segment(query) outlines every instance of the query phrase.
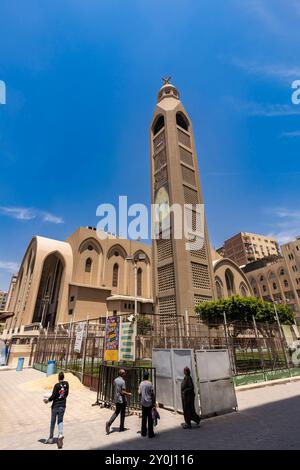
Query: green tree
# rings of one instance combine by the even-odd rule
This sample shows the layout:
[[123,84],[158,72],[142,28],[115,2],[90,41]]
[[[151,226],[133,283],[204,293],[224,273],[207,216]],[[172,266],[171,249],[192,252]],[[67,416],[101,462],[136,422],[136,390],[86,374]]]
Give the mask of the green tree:
[[144,314],[139,314],[137,318],[137,330],[138,334],[143,335],[149,334],[152,328],[151,326],[151,322],[150,317]]
[[[247,297],[233,296],[226,299],[222,299],[214,301],[202,302],[195,307],[196,312],[206,324],[223,322],[225,313],[228,322],[240,321],[241,322],[252,322],[253,315],[257,322],[262,322],[275,323],[274,319],[275,313],[273,304],[254,297]],[[294,314],[289,306],[278,304],[276,307],[278,313],[279,321],[283,324],[292,324],[294,320]]]

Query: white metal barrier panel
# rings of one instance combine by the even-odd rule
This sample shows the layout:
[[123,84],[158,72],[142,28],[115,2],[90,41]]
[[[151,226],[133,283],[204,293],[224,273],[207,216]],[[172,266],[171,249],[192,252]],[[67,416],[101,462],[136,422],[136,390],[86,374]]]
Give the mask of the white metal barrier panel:
[[195,367],[194,351],[191,349],[153,349],[152,360],[152,364],[156,369],[156,397],[157,401],[166,407],[170,407],[177,411],[182,411],[181,384],[184,377],[184,369],[186,366],[190,368],[192,378],[194,382],[195,390],[195,408],[198,413],[199,411],[199,406],[197,382],[197,377]]
[[175,408],[174,399],[174,387],[173,372],[171,360],[171,349],[153,349],[152,356],[152,367],[156,367],[156,400],[160,403],[167,407]]
[[156,398],[158,402],[177,411],[182,411],[181,389],[181,385],[184,375],[184,369],[186,366],[190,368],[195,388],[195,409],[199,413],[199,398],[200,396],[201,415],[206,416],[222,412],[233,410],[237,408],[237,404],[229,357],[227,350],[200,350],[195,352],[191,349],[153,349],[152,360],[152,364],[156,369]]
[[237,408],[237,402],[230,364],[229,355],[227,350],[199,350],[195,352],[199,384],[199,389],[201,408],[201,415],[205,416],[213,414],[232,410]]

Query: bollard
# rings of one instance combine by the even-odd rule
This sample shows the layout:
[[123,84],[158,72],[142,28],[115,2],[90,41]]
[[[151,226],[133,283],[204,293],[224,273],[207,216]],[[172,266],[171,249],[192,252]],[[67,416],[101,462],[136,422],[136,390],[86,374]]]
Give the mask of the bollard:
[[47,377],[56,373],[56,361],[54,360],[50,360],[48,361],[47,370]]
[[24,358],[23,357],[19,357],[18,360],[16,371],[22,371],[23,369],[24,362]]

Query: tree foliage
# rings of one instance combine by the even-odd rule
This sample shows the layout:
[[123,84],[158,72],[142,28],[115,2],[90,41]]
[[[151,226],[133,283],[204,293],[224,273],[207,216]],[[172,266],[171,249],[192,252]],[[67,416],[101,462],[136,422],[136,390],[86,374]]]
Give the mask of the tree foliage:
[[[209,323],[222,322],[224,319],[224,311],[228,322],[236,321],[247,322],[252,322],[253,315],[257,322],[265,322],[274,323],[275,319],[275,312],[273,304],[254,297],[247,297],[233,296],[226,299],[222,299],[214,301],[202,302],[195,307],[196,312],[204,322]],[[292,324],[294,319],[294,314],[291,309],[291,308],[285,305],[278,304],[276,307],[280,323],[285,324]]]
[[144,314],[139,314],[137,320],[137,326],[138,334],[142,334],[141,335],[149,333],[149,332],[151,329],[151,321],[149,317]]

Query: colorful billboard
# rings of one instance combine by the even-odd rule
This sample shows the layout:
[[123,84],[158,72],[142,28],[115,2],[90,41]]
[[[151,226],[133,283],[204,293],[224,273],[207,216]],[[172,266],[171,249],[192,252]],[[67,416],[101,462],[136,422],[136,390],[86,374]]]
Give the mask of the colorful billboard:
[[108,317],[106,320],[106,325],[105,344],[104,361],[118,361],[119,345],[119,317]]

